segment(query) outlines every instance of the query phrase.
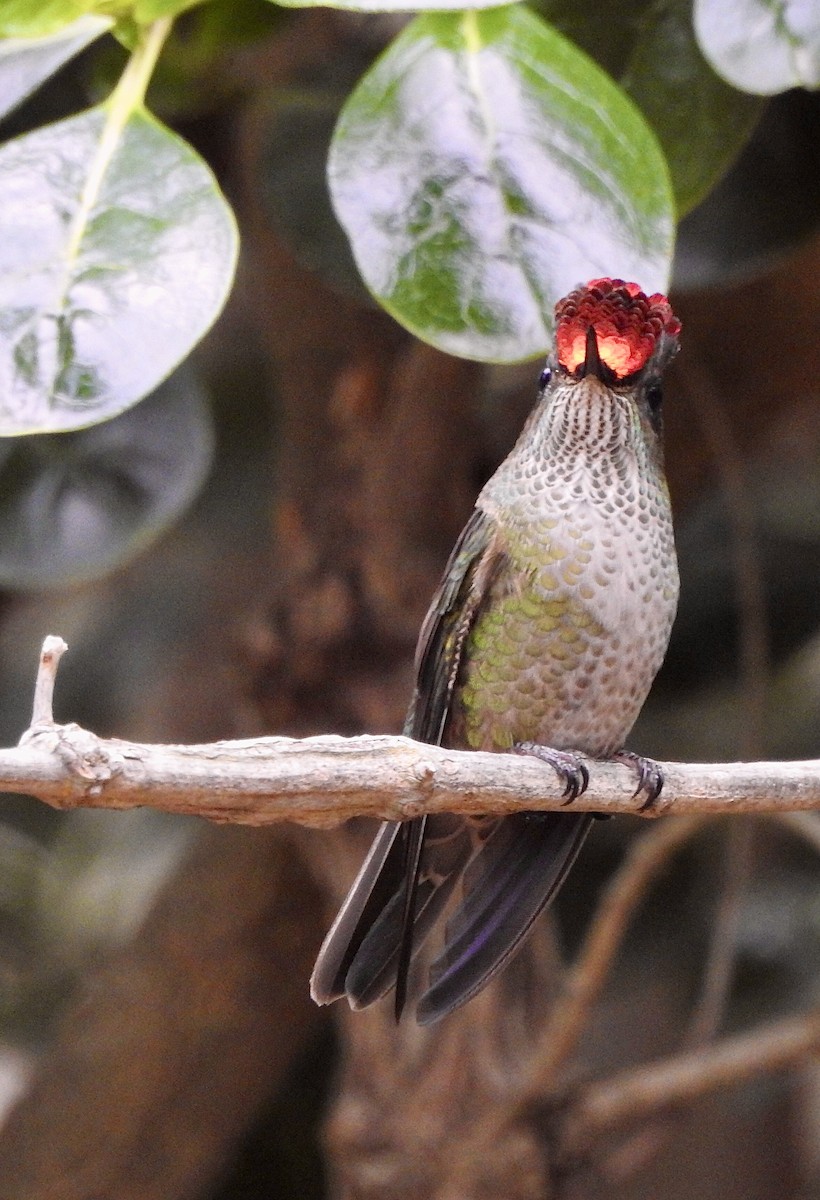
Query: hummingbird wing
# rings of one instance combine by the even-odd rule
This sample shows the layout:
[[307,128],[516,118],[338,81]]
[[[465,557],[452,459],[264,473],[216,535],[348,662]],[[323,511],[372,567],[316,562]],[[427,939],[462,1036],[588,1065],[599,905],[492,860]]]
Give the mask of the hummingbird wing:
[[[347,995],[353,1008],[366,1007],[397,985],[397,1011],[403,1006],[410,963],[446,904],[474,848],[465,823],[459,818],[443,815],[404,822],[386,822],[380,828],[359,873],[320,950],[311,979],[311,995],[321,1005]],[[406,735],[435,745],[441,742],[466,637],[477,613],[483,589],[476,582],[477,574],[492,576],[486,560],[493,544],[494,524],[482,511],[475,509],[455,546],[421,630],[416,656],[417,683],[404,730]],[[490,563],[499,556],[490,553]]]
[[[502,818],[470,818],[439,814],[401,823],[384,823],[318,956],[311,983],[313,998],[323,1004],[346,994],[353,1008],[366,1007],[395,987],[397,1018],[404,1007],[412,962],[460,884],[458,901],[446,925],[444,948],[430,968],[429,986],[420,997],[416,1015],[421,1024],[432,1023],[469,1000],[504,966],[563,882],[591,825],[591,815],[522,813]],[[405,726],[406,735],[433,744],[442,743],[467,637],[491,591],[506,590],[508,562],[491,518],[476,508],[456,545],[421,630],[416,656],[416,686]]]
[[[403,1008],[407,974],[421,932],[413,921],[412,902],[417,894],[431,909],[431,925],[460,883],[460,891],[445,929],[445,946],[430,968],[429,985],[417,1004],[416,1017],[421,1024],[434,1022],[472,998],[504,966],[558,890],[574,862],[593,821],[590,814],[522,813],[503,818],[423,817],[412,823],[419,827],[416,862],[406,861],[405,885],[409,918],[404,920],[397,974],[396,1014]],[[421,741],[442,742],[466,639],[491,592],[501,593],[514,586],[507,574],[511,564],[498,543],[492,521],[477,509],[453,552],[441,586],[432,603],[421,632],[417,654],[417,684],[405,732]],[[422,888],[431,886],[439,879],[439,891],[428,899]],[[447,842],[437,835],[445,819],[450,822]]]
[[429,744],[441,744],[466,640],[490,586],[503,568],[506,557],[498,539],[495,522],[480,509],[475,509],[455,545],[421,628],[415,656],[416,685],[404,728],[405,735]]

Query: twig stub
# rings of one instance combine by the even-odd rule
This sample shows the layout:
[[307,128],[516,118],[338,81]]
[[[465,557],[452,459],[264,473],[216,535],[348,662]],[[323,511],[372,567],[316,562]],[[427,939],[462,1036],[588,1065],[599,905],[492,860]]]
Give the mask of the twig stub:
[[31,723],[32,727],[54,724],[53,711],[53,697],[55,681],[60,659],[69,647],[60,636],[49,635],[43,640],[35,686]]

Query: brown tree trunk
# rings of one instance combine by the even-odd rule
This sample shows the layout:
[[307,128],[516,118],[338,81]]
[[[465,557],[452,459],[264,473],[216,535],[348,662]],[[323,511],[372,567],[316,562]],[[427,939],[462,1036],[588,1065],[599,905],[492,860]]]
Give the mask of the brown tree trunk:
[[304,984],[319,936],[318,905],[286,833],[224,828],[209,830],[165,890],[134,940],[91,974],[69,1009],[32,1085],[0,1131],[0,1195],[6,1200],[175,1200],[197,1196],[222,1168],[263,1101],[281,1084],[294,1059],[320,1025],[321,1016],[307,998]]

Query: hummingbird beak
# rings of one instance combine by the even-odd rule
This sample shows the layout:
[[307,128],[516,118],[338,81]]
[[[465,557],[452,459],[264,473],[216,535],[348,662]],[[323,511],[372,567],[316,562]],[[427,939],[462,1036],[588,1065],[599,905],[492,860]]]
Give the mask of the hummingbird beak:
[[578,374],[581,379],[589,375],[593,375],[603,382],[605,367],[600,358],[595,327],[591,325],[587,329],[584,361]]

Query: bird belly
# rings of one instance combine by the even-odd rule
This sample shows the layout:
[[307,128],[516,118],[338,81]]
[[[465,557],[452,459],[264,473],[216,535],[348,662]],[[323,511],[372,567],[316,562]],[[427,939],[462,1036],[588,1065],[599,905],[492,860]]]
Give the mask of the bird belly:
[[488,750],[509,750],[516,742],[531,741],[561,749],[574,749],[602,758],[621,748],[641,708],[664,655],[675,609],[676,585],[646,592],[632,587],[628,575],[616,582],[622,595],[618,605],[595,603],[594,590],[575,585],[564,590],[554,588],[554,571],[510,575],[496,584],[495,593],[471,628],[453,700],[446,738],[449,745]]

